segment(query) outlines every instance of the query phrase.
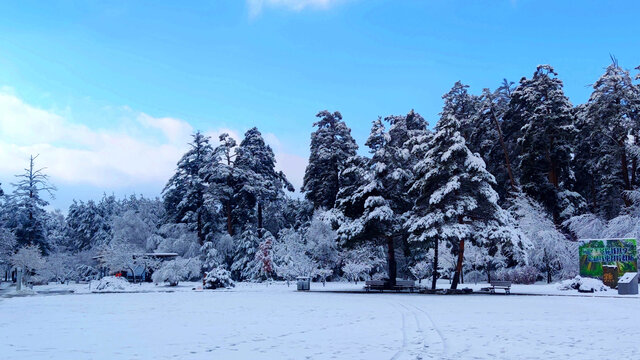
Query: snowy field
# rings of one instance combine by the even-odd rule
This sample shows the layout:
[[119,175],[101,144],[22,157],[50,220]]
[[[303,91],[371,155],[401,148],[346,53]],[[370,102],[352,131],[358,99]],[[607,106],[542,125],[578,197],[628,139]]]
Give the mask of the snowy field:
[[142,292],[94,294],[84,292],[88,285],[55,286],[35,288],[42,292],[71,288],[82,294],[64,295],[39,295],[22,297],[0,298],[0,358],[5,359],[494,359],[517,359],[612,358],[635,358],[640,350],[640,299],[636,297],[463,295],[455,296],[383,293],[356,294],[318,291],[362,288],[349,284],[328,284],[327,289],[312,283],[313,292],[303,293],[279,283],[268,286],[261,284],[241,284],[233,290],[211,291],[193,291],[194,284],[185,284],[173,289],[146,284],[139,287]]

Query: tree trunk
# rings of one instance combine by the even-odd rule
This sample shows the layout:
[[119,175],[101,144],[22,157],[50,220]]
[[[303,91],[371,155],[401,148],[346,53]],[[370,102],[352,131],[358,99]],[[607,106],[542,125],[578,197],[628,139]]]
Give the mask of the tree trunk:
[[[624,145],[625,144],[621,143],[622,149],[621,161],[622,169],[622,173],[624,184],[624,190],[631,190],[630,182],[629,178],[628,169],[628,162],[626,152],[624,149]],[[623,200],[625,204],[625,206],[629,207],[631,205],[631,201],[625,196],[623,194]]]
[[396,264],[395,254],[394,241],[393,236],[388,236],[387,239],[388,261],[388,266],[389,286],[393,288],[396,284],[397,269]]
[[258,212],[257,216],[258,224],[258,238],[262,238],[263,232],[263,225],[262,208],[262,204],[259,200],[258,204],[258,208],[257,211]]
[[459,241],[458,257],[456,267],[453,279],[451,286],[451,289],[454,290],[456,289],[460,279],[460,275],[462,271],[463,260],[464,252],[464,246],[465,240],[463,239]]
[[436,290],[436,284],[438,276],[438,255],[439,257],[438,248],[438,241],[436,241],[435,244],[434,249],[433,272],[432,282],[431,286],[432,290]]
[[508,153],[504,140],[500,125],[495,114],[492,105],[490,109],[491,116],[499,136],[499,141],[505,157],[505,163],[510,183],[511,190],[515,193],[516,192],[516,188]]

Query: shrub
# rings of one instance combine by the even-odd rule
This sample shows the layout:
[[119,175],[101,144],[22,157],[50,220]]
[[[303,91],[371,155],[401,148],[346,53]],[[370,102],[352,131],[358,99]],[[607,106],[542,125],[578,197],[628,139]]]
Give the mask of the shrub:
[[511,268],[503,269],[499,270],[496,274],[497,278],[503,280],[510,281],[517,284],[533,284],[537,280],[539,273],[538,269],[532,266],[518,266]]
[[203,288],[208,289],[226,288],[230,288],[235,286],[234,282],[231,279],[231,273],[227,270],[221,267],[217,267],[208,272],[203,280]]

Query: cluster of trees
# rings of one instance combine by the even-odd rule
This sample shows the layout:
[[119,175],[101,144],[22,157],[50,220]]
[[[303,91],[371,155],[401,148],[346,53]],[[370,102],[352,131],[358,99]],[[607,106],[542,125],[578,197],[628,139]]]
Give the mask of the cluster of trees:
[[[450,278],[452,289],[465,280],[485,280],[495,276],[523,281],[551,280],[576,274],[576,238],[638,236],[640,196],[638,170],[640,125],[640,84],[614,60],[593,85],[593,93],[586,103],[574,107],[563,92],[563,83],[550,65],[542,65],[517,84],[504,80],[495,90],[485,89],[479,94],[470,94],[467,86],[458,81],[443,97],[444,105],[437,123],[432,127],[416,111],[374,119],[367,141],[368,155],[360,151],[340,112],[319,111],[311,136],[310,155],[301,190],[305,199],[296,199],[286,194],[294,189],[282,172],[277,171],[274,154],[256,127],[247,131],[240,143],[225,133],[216,142],[197,131],[159,199],[103,197],[99,202],[74,202],[65,217],[59,212],[46,212],[43,196],[54,191],[43,171],[35,169],[33,157],[26,172],[18,177],[13,194],[1,194],[0,262],[21,266],[56,279],[95,275],[95,257],[111,270],[147,266],[157,269],[156,281],[176,282],[183,279],[200,277],[203,272],[229,272],[235,280],[293,279],[298,276],[310,276],[319,280],[385,278],[393,283],[397,277],[430,278],[434,288],[438,277]],[[130,255],[174,251],[180,258],[160,266],[145,256]],[[43,270],[48,262],[63,270]]]

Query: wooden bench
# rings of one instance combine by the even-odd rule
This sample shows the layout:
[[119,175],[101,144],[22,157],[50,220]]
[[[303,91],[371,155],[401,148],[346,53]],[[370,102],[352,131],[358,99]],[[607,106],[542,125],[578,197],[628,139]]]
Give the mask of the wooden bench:
[[491,294],[495,294],[495,290],[498,289],[504,289],[506,294],[510,294],[511,281],[491,281],[490,283],[491,287],[487,289],[489,290]]
[[370,280],[365,282],[365,286],[364,289],[368,292],[371,290],[378,290],[381,292],[385,290],[393,290],[397,291],[408,290],[412,293],[415,288],[415,282],[412,280],[396,280],[396,285],[393,287],[391,287],[388,280]]

